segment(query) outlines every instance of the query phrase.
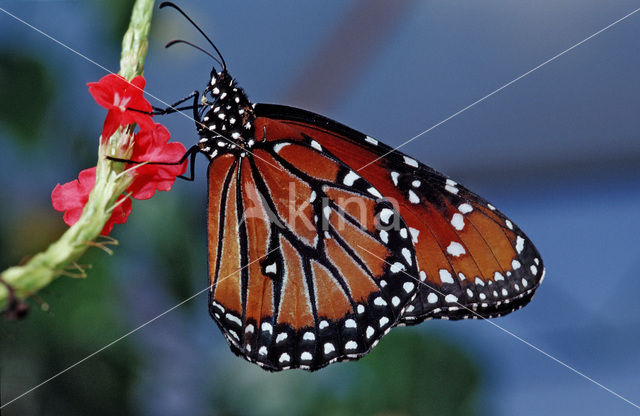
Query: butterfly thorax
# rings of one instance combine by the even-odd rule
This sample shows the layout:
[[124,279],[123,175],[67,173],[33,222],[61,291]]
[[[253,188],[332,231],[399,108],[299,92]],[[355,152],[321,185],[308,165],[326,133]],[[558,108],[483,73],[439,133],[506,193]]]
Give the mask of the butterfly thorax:
[[197,125],[198,134],[201,138],[199,142],[200,149],[211,159],[222,152],[233,152],[243,155],[246,149],[250,149],[254,143],[254,123],[255,117],[252,105],[244,92],[226,70],[220,72],[212,71],[211,80],[202,93],[199,115],[201,120]]

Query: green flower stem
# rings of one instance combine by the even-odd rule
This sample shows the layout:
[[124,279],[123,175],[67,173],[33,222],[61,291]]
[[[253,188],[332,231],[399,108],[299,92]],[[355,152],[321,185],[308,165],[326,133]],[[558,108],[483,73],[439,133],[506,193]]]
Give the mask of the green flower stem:
[[[24,265],[11,267],[0,273],[1,278],[14,289],[17,298],[25,298],[46,286],[57,277],[66,274],[77,274],[78,269],[65,270],[75,264],[98,236],[109,218],[118,198],[132,182],[132,176],[122,172],[125,164],[111,162],[104,157],[108,154],[117,154],[118,150],[130,145],[132,126],[119,129],[106,143],[99,146],[95,185],[79,220],[62,235],[59,240],[53,243],[44,251],[34,256]],[[129,27],[123,38],[119,73],[129,80],[138,75],[142,75],[148,44],[148,36],[154,4],[154,0],[135,0]],[[0,284],[0,310],[6,306],[9,295],[6,286]]]

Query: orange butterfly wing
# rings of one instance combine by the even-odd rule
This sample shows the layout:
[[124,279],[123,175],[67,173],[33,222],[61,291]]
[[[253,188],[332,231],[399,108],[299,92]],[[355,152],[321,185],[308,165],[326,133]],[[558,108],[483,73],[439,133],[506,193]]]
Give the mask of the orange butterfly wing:
[[277,120],[313,140],[327,153],[340,160],[355,174],[374,186],[384,198],[392,202],[408,228],[414,246],[418,264],[418,272],[411,276],[421,283],[418,295],[405,311],[401,323],[412,324],[431,318],[458,319],[500,316],[520,308],[529,302],[544,277],[544,269],[541,258],[534,245],[514,223],[479,196],[418,161],[397,151],[387,154],[392,149],[372,138],[319,115],[284,106],[259,104],[256,108],[256,115]]
[[[297,131],[275,121],[257,117],[256,122],[256,141],[265,126],[269,135],[243,157],[226,154],[214,158],[209,165],[209,268],[211,280],[210,313],[220,327],[235,353],[270,370],[292,368],[317,369],[335,361],[358,358],[367,353],[390,328],[399,322],[405,309],[418,293],[417,283],[410,277],[418,272],[415,254],[406,226],[392,204],[380,197],[379,191],[364,179],[356,180],[350,177],[351,170],[337,159],[324,152]],[[389,228],[381,235],[381,228]]]

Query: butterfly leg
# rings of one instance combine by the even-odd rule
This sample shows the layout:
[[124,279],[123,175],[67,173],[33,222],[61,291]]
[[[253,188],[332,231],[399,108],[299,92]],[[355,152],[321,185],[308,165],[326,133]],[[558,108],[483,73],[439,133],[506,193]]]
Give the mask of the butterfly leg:
[[[151,114],[156,115],[164,115],[173,113],[189,109],[194,109],[194,111],[202,105],[198,105],[198,99],[199,95],[198,91],[193,91],[192,93],[180,100],[172,104],[165,108],[153,107]],[[193,104],[188,106],[179,107],[177,106],[181,104],[193,98],[194,100]]]
[[151,161],[145,162],[126,159],[109,156],[106,156],[106,159],[116,162],[125,163],[138,164],[145,163],[151,165],[181,165],[185,160],[190,159],[189,168],[189,176],[181,175],[177,176],[180,178],[189,181],[193,181],[194,177],[195,157],[200,149],[198,145],[194,145],[186,151],[184,155],[176,162],[155,162]]
[[199,92],[196,90],[191,93],[189,97],[193,97],[193,104],[191,107],[193,110],[193,117],[196,123],[197,124],[201,124],[201,121],[200,116],[198,110],[205,104],[198,104],[199,98]]
[[190,173],[188,177],[184,175],[177,176],[180,178],[189,181],[193,181],[194,177],[195,159],[200,149],[197,145],[194,145],[186,152],[177,164],[181,164],[188,158],[190,159],[189,166],[189,171]]

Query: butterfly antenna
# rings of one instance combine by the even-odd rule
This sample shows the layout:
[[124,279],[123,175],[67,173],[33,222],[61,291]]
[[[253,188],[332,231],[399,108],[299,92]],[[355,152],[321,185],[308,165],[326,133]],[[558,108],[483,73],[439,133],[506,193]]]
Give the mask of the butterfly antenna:
[[222,69],[226,72],[226,63],[221,53],[212,41],[204,32],[185,12],[172,2],[165,1],[160,4],[159,7],[161,9],[168,6],[174,8],[188,20],[204,37],[214,49],[220,58],[221,60]]
[[181,43],[188,45],[204,53],[210,57],[214,60],[222,67],[224,67],[223,63],[216,57],[212,54],[204,49],[190,42],[185,40],[177,39],[178,40],[173,40],[169,42],[165,45],[165,48],[168,48],[176,44]]

